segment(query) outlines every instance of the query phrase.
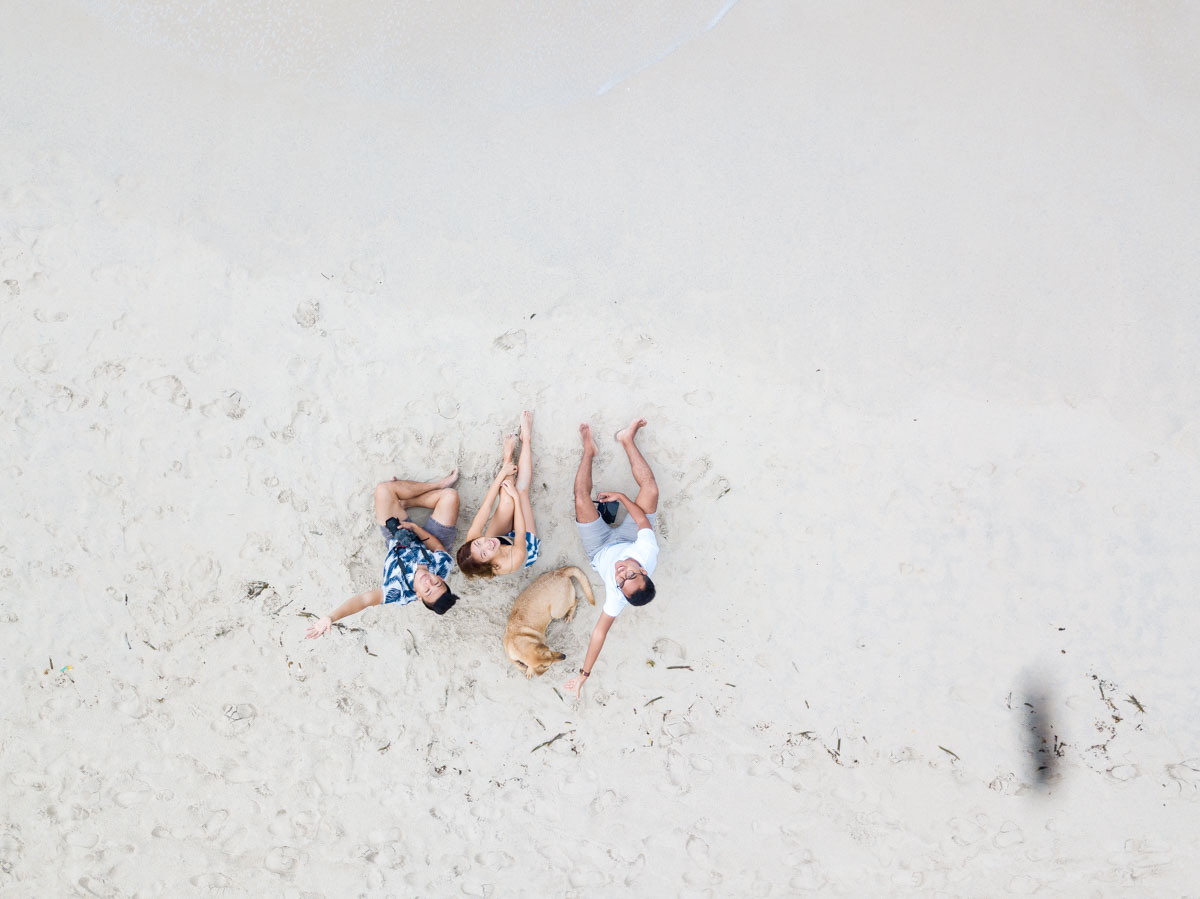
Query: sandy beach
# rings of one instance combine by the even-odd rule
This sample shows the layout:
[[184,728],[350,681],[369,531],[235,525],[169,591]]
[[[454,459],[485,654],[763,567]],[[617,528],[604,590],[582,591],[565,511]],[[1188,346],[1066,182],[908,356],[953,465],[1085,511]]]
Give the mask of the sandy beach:
[[[1195,6],[717,2],[527,6],[217,3],[48,0],[6,4],[0,36],[0,419],[5,507],[0,539],[0,891],[4,897],[399,897],[1184,896],[1200,892],[1200,653],[1200,216],[1200,13]],[[460,472],[460,534],[483,498],[522,409],[535,411],[533,502],[543,546],[535,568],[489,583],[449,577],[460,603],[442,618],[415,606],[368,608],[320,640],[303,639],[312,617],[380,581],[385,549],[371,512],[376,482]],[[583,421],[596,429],[596,489],[635,490],[614,432],[638,415],[650,422],[638,438],[659,482],[657,599],[618,618],[580,701],[561,690],[583,659],[598,607],[550,625],[548,643],[568,658],[530,681],[510,663],[500,642],[514,597],[541,572],[586,564],[571,499]]]

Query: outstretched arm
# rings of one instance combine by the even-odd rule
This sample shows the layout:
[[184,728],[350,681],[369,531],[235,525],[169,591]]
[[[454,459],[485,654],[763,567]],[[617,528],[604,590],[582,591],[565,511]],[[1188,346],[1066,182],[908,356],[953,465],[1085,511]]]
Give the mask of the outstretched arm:
[[320,619],[315,623],[311,625],[306,635],[306,639],[313,639],[321,636],[331,629],[332,623],[359,612],[369,606],[382,604],[383,594],[381,586],[354,596],[348,599],[327,616]]
[[564,691],[572,692],[578,699],[585,681],[588,678],[603,646],[610,628],[616,619],[612,616],[602,612],[593,630],[581,674],[580,673],[563,684]]
[[620,502],[625,508],[630,517],[634,519],[639,529],[651,529],[652,527],[645,511],[626,495],[618,492],[603,492],[598,494],[598,499],[603,502],[615,500]]
[[484,530],[499,495],[502,482],[516,473],[516,465],[510,461],[505,461],[501,466],[499,472],[489,487],[488,493],[475,516],[467,532],[465,542],[469,542],[483,535]]

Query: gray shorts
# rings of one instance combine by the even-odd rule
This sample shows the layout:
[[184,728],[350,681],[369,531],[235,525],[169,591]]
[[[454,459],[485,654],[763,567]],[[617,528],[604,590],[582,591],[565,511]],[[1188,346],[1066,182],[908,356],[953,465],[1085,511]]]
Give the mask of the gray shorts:
[[[586,523],[575,522],[586,554],[590,560],[600,551],[608,546],[619,543],[632,543],[636,541],[639,528],[635,520],[627,514],[621,524],[614,527],[605,523],[601,517]],[[649,513],[647,516],[653,528],[656,518],[656,513]]]
[[[447,552],[453,554],[457,533],[457,526],[448,526],[439,522],[431,516],[422,527],[443,544]],[[394,542],[391,534],[384,525],[379,525],[380,531],[389,546]]]

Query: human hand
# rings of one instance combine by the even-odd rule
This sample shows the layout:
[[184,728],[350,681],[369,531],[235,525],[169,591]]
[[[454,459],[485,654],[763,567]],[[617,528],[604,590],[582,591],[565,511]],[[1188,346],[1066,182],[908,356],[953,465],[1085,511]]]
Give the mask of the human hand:
[[502,464],[496,477],[496,481],[502,482],[506,479],[514,477],[517,471],[517,465],[511,461],[507,461]]
[[617,501],[628,505],[628,500],[624,493],[607,491],[598,493],[597,496],[598,501],[605,502]]
[[583,685],[586,679],[582,674],[578,674],[562,684],[563,691],[574,694],[574,698],[579,699]]
[[306,639],[315,639],[330,631],[332,624],[332,620],[327,616],[319,619],[314,623],[310,627],[306,634]]
[[410,532],[415,531],[416,524],[410,519],[406,519],[398,523],[398,529],[402,529]]
[[511,481],[506,480],[501,485],[501,491],[515,500],[517,499],[517,492],[515,487]]

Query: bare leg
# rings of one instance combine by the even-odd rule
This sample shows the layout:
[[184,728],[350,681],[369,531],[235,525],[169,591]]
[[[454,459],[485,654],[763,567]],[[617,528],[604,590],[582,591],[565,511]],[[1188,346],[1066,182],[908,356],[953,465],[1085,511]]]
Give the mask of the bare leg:
[[532,476],[532,450],[531,443],[532,413],[527,410],[522,413],[520,435],[522,444],[518,464],[518,469],[515,487],[519,491],[528,490],[531,484]]
[[452,526],[456,523],[459,507],[459,498],[457,490],[452,487],[443,487],[428,491],[405,501],[405,508],[427,508],[432,510],[431,517],[448,526]]
[[[491,537],[507,534],[512,528],[514,517],[514,505],[512,499],[501,490],[498,498],[494,514],[484,529],[483,536]],[[517,435],[515,432],[504,436],[502,464],[512,464],[515,453]],[[512,483],[513,479],[509,477],[504,480]]]
[[628,427],[616,433],[615,438],[625,450],[629,460],[633,476],[640,490],[634,502],[648,514],[656,512],[659,493],[653,473],[636,445],[635,440],[638,431],[647,424],[645,419],[640,418],[634,420]]
[[[484,535],[489,537],[507,534],[513,528],[514,514],[514,503],[511,497],[502,491],[499,497],[495,513],[485,529]],[[512,478],[504,479],[511,484],[513,480]]]
[[374,497],[375,513],[378,523],[384,524],[390,516],[403,520],[408,518],[406,508],[410,506],[433,508],[441,494],[447,491],[458,496],[451,485],[457,480],[458,472],[456,467],[449,475],[436,481],[422,482],[395,479],[376,485]]
[[593,486],[592,477],[592,466],[597,450],[589,424],[580,424],[580,431],[582,446],[582,454],[574,485],[574,493],[576,520],[582,525],[598,519],[599,515],[591,498]]

